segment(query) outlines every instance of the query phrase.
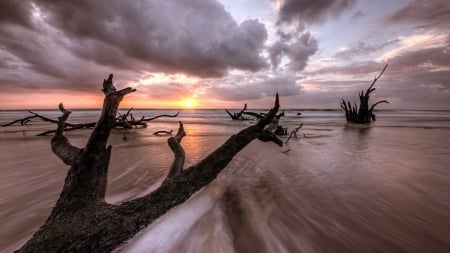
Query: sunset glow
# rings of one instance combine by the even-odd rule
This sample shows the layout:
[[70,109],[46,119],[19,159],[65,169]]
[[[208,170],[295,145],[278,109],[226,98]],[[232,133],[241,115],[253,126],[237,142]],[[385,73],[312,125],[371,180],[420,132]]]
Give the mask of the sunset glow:
[[198,101],[196,99],[189,97],[190,98],[186,98],[182,100],[181,101],[181,107],[187,109],[193,109],[197,107],[198,105]]
[[[23,109],[52,108],[61,101],[75,108],[100,108],[103,96],[100,90],[103,79],[113,72],[116,88],[132,87],[138,90],[120,106],[140,108],[240,108],[245,102],[255,108],[265,108],[273,95],[278,92],[285,108],[339,108],[339,100],[357,93],[388,63],[389,67],[378,84],[377,93],[378,98],[391,101],[389,108],[449,109],[450,37],[448,26],[450,6],[449,0],[401,0],[397,1],[341,0],[311,1],[304,0],[238,1],[234,0],[176,1],[116,1],[98,0],[93,4],[68,4],[63,1],[30,1],[0,1],[0,8],[5,14],[0,19],[0,109],[19,108]],[[127,10],[133,10],[133,18]]]

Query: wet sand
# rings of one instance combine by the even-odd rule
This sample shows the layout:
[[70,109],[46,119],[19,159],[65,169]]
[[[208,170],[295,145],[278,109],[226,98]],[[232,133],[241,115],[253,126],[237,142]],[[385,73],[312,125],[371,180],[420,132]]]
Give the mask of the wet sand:
[[[388,119],[368,128],[357,128],[343,124],[341,118],[329,117],[305,118],[304,137],[292,141],[282,149],[269,143],[254,142],[241,152],[214,182],[147,228],[118,252],[376,252],[446,252],[450,247],[450,129],[446,120],[419,126],[413,118],[401,124],[392,124]],[[48,216],[59,194],[68,168],[51,153],[48,137],[34,137],[28,132],[21,133],[19,128],[1,129],[0,158],[0,253],[16,250],[35,232]],[[109,202],[117,203],[149,193],[159,185],[167,172],[172,156],[164,137],[155,137],[150,134],[155,129],[176,128],[176,120],[154,124],[153,128],[131,132],[127,141],[122,141],[120,132],[113,134],[110,141],[113,146],[113,157],[111,162],[107,198]],[[248,123],[229,124],[225,119],[212,122],[190,117],[185,125],[188,135],[183,141],[187,154],[187,166],[194,163],[218,146],[233,132],[243,127]],[[83,145],[87,138],[88,130],[69,134],[71,141],[77,145]],[[293,118],[284,122],[293,127],[299,119]],[[42,126],[33,126],[32,131]]]

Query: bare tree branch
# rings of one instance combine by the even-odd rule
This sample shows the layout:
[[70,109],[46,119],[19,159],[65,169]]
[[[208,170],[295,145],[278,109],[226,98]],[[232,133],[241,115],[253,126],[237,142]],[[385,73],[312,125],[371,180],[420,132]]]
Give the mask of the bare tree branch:
[[298,132],[301,127],[302,129],[303,123],[300,123],[299,127],[294,128],[291,132],[288,138],[285,142],[287,144],[292,137],[295,136],[293,137],[298,138],[297,133]]
[[185,152],[182,146],[181,145],[181,141],[184,136],[186,136],[182,122],[179,122],[179,128],[177,133],[175,137],[170,137],[168,140],[168,144],[175,156],[167,177],[169,178],[181,172],[183,168],[185,159]]
[[58,126],[54,136],[51,141],[51,145],[53,153],[59,157],[64,163],[71,166],[75,157],[80,151],[78,147],[71,145],[67,138],[63,135],[65,127],[65,123],[69,116],[71,111],[65,109],[62,103],[60,103],[59,108],[63,115],[58,118]]
[[[244,129],[232,136],[222,145],[195,165],[183,171],[184,151],[180,144],[182,139],[186,134],[182,123],[180,123],[177,136],[169,138],[168,142],[175,155],[174,162],[167,178],[160,187],[148,195],[117,205],[107,204],[105,198],[109,164],[112,146],[105,147],[113,125],[115,117],[120,102],[125,95],[135,90],[130,88],[117,91],[112,84],[112,74],[103,84],[103,91],[105,95],[102,113],[84,149],[80,149],[74,157],[67,163],[72,165],[67,175],[63,189],[50,215],[44,224],[18,252],[110,252],[119,246],[166,212],[185,201],[196,192],[215,179],[220,172],[227,166],[234,156],[253,140],[272,141],[280,145],[279,140],[268,135],[266,127],[274,118],[279,108],[279,98],[277,93],[274,107],[257,123]],[[67,110],[61,105],[62,116],[60,126],[55,136],[62,137],[63,122],[68,118]]]
[[240,112],[236,113],[234,113],[232,114],[229,110],[225,109],[225,110],[230,117],[234,120],[244,120],[247,119],[242,116],[242,115],[247,109],[247,103],[245,103],[243,108]]

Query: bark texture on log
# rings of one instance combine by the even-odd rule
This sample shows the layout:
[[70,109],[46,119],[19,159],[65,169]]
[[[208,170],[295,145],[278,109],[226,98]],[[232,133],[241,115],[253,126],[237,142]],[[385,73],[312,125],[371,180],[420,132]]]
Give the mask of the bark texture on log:
[[107,141],[113,127],[119,103],[125,95],[135,91],[132,87],[117,91],[112,83],[112,74],[108,79],[104,80],[103,89],[105,96],[102,113],[85,147],[80,149],[71,145],[63,135],[64,123],[70,113],[61,105],[62,116],[58,123],[58,129],[52,140],[52,148],[56,155],[71,167],[67,174],[61,194],[47,220],[26,244],[16,252],[111,252],[169,210],[187,200],[190,196],[215,179],[239,151],[255,139],[274,142],[281,146],[282,142],[272,133],[265,128],[273,120],[279,108],[279,99],[277,93],[274,107],[257,123],[244,129],[232,136],[221,146],[195,165],[183,170],[185,153],[181,145],[181,140],[186,134],[181,122],[176,136],[169,138],[168,142],[175,156],[173,164],[166,179],[159,188],[145,196],[117,205],[106,203],[105,198],[109,162],[111,155],[111,146],[107,146]]
[[359,98],[360,102],[359,109],[356,103],[352,106],[350,101],[346,101],[342,98],[341,105],[341,109],[345,110],[345,114],[347,122],[362,124],[366,124],[376,120],[376,117],[373,111],[376,106],[381,103],[390,103],[386,100],[379,101],[374,104],[369,108],[369,102],[370,94],[377,89],[373,87],[375,84],[381,77],[385,71],[388,66],[389,65],[385,65],[385,66],[379,75],[375,77],[373,81],[369,87],[365,92],[361,91],[359,94]]

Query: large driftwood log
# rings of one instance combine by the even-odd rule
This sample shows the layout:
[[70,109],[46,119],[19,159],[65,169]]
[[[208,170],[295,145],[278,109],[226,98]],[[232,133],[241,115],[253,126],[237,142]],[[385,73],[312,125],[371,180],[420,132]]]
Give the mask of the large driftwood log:
[[135,91],[131,88],[116,90],[112,83],[112,74],[103,82],[105,98],[101,115],[84,148],[79,148],[72,145],[63,134],[64,126],[70,112],[60,106],[63,116],[58,119],[58,128],[52,140],[52,149],[56,155],[71,167],[67,174],[62,191],[49,217],[41,227],[33,236],[18,252],[111,252],[169,210],[187,200],[190,196],[215,179],[219,173],[226,167],[235,155],[255,139],[274,142],[281,146],[283,142],[265,128],[274,118],[279,108],[279,99],[277,93],[274,106],[267,115],[255,124],[244,129],[232,136],[221,146],[195,165],[183,170],[184,158],[185,154],[180,142],[185,135],[182,123],[175,137],[169,138],[168,143],[174,154],[175,158],[167,177],[158,189],[145,196],[117,205],[113,205],[105,201],[105,195],[107,184],[108,167],[111,154],[111,146],[106,146],[108,138],[114,125],[119,103],[125,95]]
[[376,120],[376,117],[373,111],[376,106],[381,103],[390,103],[386,100],[379,101],[374,104],[369,108],[369,102],[370,94],[377,88],[373,88],[374,84],[380,79],[382,75],[385,71],[388,66],[387,63],[379,75],[375,77],[373,81],[369,87],[365,92],[361,91],[359,94],[360,103],[359,110],[356,102],[352,107],[351,101],[346,101],[342,98],[341,105],[341,109],[345,110],[345,114],[347,122],[363,124],[369,123]]

